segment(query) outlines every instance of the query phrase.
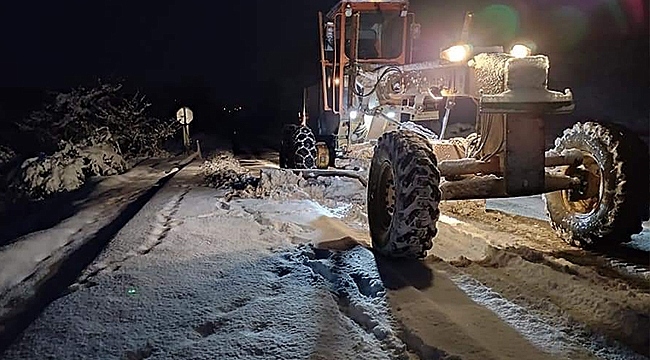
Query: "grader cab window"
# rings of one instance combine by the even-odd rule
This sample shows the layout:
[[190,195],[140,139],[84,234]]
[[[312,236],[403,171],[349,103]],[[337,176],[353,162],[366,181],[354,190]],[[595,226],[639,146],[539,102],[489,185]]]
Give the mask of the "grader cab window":
[[[383,11],[378,10],[374,11],[360,12],[359,23],[359,28],[357,32],[358,40],[358,59],[362,60],[377,59],[392,59],[400,56],[403,49],[403,41],[404,23],[406,18],[400,16],[400,11]],[[349,57],[353,57],[351,53],[353,37],[355,29],[355,22],[351,20],[346,22],[346,53]]]

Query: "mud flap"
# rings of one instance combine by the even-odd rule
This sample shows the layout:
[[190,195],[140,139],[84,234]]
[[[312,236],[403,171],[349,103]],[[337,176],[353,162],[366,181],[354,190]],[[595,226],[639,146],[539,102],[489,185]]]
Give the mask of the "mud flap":
[[330,111],[327,111],[322,113],[318,119],[318,136],[324,136],[335,135],[337,134],[340,122],[340,116]]

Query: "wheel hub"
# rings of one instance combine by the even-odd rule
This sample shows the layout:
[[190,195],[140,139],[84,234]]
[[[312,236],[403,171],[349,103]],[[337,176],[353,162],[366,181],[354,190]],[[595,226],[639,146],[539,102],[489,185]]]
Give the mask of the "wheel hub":
[[576,213],[581,214],[589,214],[596,210],[600,204],[601,198],[604,190],[604,186],[602,180],[602,171],[594,158],[585,152],[582,165],[575,167],[569,167],[566,172],[566,175],[579,178],[581,181],[581,185],[578,189],[566,190],[562,192],[564,201],[567,208]]
[[316,143],[317,154],[316,161],[316,167],[319,169],[327,169],[329,165],[330,162],[329,149],[326,144],[322,142],[317,142],[319,143]]
[[381,209],[378,215],[379,223],[382,229],[382,233],[386,233],[390,227],[395,210],[396,204],[396,196],[393,171],[389,162],[384,162],[381,166],[379,180],[377,198],[379,202],[377,209]]

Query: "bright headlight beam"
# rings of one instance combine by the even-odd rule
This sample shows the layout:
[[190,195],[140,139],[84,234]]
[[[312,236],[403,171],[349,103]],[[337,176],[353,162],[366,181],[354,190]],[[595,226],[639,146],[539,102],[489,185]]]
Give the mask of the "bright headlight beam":
[[460,62],[466,59],[468,55],[468,51],[466,46],[462,45],[456,45],[451,47],[446,50],[448,60],[452,62]]
[[523,58],[531,55],[532,51],[529,47],[519,44],[515,44],[512,48],[510,52],[510,55],[517,58]]
[[357,118],[358,114],[359,113],[355,110],[353,110],[349,112],[350,119],[355,120]]

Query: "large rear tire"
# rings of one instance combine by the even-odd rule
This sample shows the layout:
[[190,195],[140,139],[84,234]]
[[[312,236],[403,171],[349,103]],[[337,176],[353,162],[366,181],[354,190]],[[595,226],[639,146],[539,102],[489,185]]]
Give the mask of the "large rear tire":
[[436,223],[439,216],[439,203],[441,199],[440,185],[440,174],[437,168],[437,162],[431,146],[423,136],[409,131],[395,131],[386,133],[380,137],[375,148],[370,170],[367,200],[369,225],[373,246],[381,254],[394,257],[424,257],[432,245],[432,239],[437,233]]
[[316,167],[316,158],[317,154],[316,141],[313,132],[308,127],[295,125],[284,125],[282,133],[282,140],[280,150],[280,158],[279,160],[281,168],[306,169],[312,169]]
[[588,247],[599,247],[615,245],[630,240],[630,236],[642,230],[642,222],[648,219],[648,204],[650,193],[648,186],[649,178],[648,148],[635,134],[617,125],[588,122],[579,123],[568,129],[555,142],[555,151],[559,152],[573,148],[583,152],[584,160],[580,166],[572,166],[561,169],[565,174],[581,178],[584,184],[580,190],[569,190],[550,193],[544,196],[548,213],[552,226],[565,241],[575,246]]

